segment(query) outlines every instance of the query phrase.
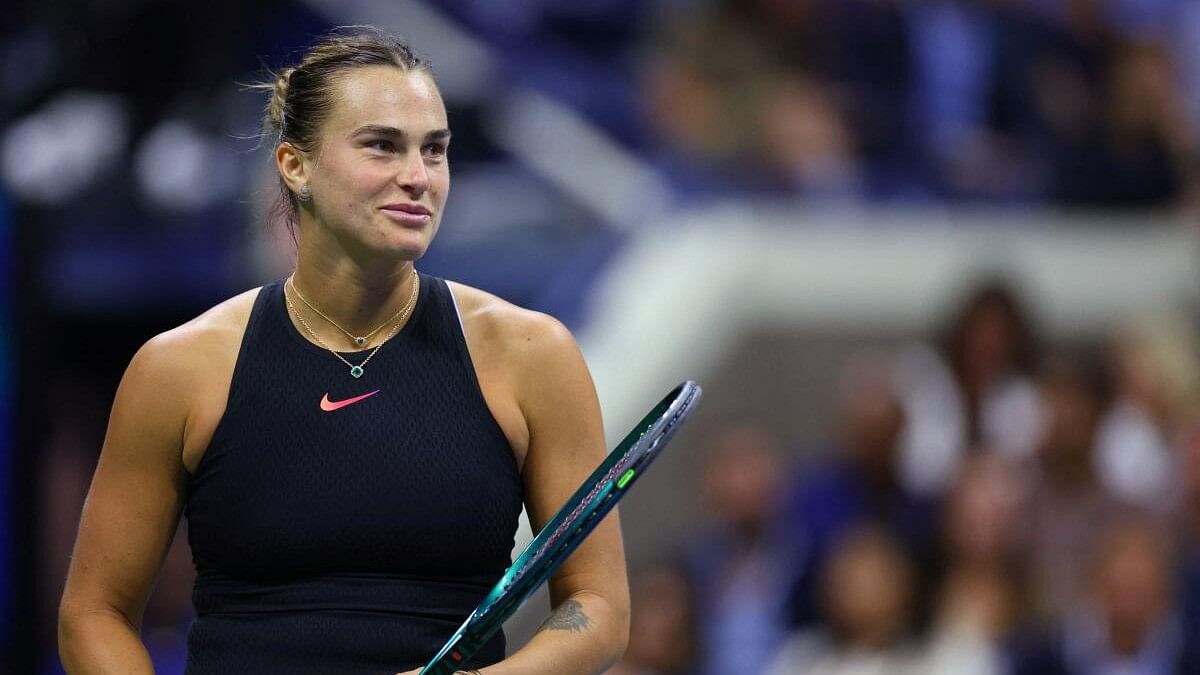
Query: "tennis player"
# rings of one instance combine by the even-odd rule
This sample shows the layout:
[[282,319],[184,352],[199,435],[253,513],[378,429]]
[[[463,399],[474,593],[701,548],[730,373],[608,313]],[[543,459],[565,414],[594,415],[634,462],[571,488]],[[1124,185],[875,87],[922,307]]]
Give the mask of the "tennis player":
[[[197,577],[193,597],[197,615],[188,634],[188,674],[416,673],[488,592],[507,566],[522,503],[539,529],[605,455],[600,412],[590,374],[570,333],[552,317],[522,309],[479,290],[423,274],[414,267],[437,233],[450,185],[447,114],[429,67],[401,42],[372,29],[339,29],[314,45],[297,66],[280,72],[266,115],[289,220],[298,237],[298,263],[288,278],[228,299],[195,319],[148,341],[132,359],[117,392],[106,438],[83,514],[60,611],[60,652],[68,673],[152,673],[152,664],[139,636],[141,614],[181,514],[186,512]],[[619,524],[610,517],[549,582],[554,613],[531,640],[507,659],[503,634],[492,639],[461,672],[495,675],[599,673],[619,657],[627,641],[629,602]]]

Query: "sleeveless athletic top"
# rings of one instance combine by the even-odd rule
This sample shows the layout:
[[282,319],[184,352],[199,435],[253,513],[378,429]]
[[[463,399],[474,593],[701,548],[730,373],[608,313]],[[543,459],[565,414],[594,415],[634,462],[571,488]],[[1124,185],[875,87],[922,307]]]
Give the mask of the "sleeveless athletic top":
[[[280,281],[263,287],[256,299],[238,355],[225,412],[190,483],[186,512],[196,573],[193,600],[197,615],[188,633],[187,674],[392,674],[424,665],[494,585],[508,565],[522,502],[521,481],[511,447],[486,405],[470,359],[453,297],[443,280],[422,274],[419,296],[408,324],[375,354],[358,380],[330,353],[306,340],[290,321]],[[500,633],[466,667],[482,667],[504,658],[505,642]],[[360,363],[368,352],[342,354],[353,363]]]

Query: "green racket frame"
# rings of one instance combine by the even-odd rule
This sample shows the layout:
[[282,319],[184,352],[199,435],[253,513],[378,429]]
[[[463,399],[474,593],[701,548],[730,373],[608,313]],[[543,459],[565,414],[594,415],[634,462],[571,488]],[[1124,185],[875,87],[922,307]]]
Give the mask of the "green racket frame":
[[655,406],[609,455],[521,553],[481,603],[421,671],[421,675],[450,675],[460,668],[555,571],[627,492],[666,445],[699,401],[702,389],[694,382],[688,381],[681,384]]

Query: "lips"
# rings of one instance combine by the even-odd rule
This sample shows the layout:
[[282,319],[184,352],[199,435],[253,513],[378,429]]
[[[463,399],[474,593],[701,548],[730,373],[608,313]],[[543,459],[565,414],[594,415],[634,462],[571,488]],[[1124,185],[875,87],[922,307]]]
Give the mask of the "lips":
[[405,225],[418,226],[428,223],[431,217],[431,211],[425,207],[419,204],[407,203],[397,203],[387,205],[380,208],[384,213],[393,220]]
[[401,212],[410,214],[427,216],[431,215],[430,210],[420,204],[406,203],[397,203],[387,205],[381,208],[387,211]]

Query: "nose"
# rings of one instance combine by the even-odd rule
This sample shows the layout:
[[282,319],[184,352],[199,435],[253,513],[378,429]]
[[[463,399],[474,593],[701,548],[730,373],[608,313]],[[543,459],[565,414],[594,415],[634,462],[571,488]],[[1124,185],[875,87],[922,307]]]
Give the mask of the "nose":
[[424,194],[430,187],[429,172],[419,151],[413,151],[405,154],[398,168],[395,179],[398,185],[413,198],[417,198]]

